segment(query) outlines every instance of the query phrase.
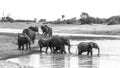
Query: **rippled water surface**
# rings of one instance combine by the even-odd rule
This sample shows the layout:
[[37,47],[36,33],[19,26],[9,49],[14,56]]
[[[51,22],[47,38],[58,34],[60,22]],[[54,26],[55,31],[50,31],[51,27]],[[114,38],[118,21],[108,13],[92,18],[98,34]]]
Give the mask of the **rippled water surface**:
[[[76,50],[77,44],[81,42],[82,41],[79,41],[71,40],[71,44],[75,46],[70,47],[72,48],[71,49],[72,54],[55,54],[47,53],[49,54],[44,53],[32,54],[33,55],[23,56],[21,57],[8,59],[8,61],[10,61],[18,63],[22,65],[33,66],[31,67],[38,68],[119,68],[120,66],[120,40],[97,40],[93,42],[95,42],[99,45],[101,50],[100,51],[101,55],[100,53],[100,57],[97,56],[96,53],[97,55],[97,50],[95,49],[93,49],[93,52],[94,56],[90,57],[92,56],[86,56],[86,53],[82,53],[84,54],[80,56],[78,56]],[[67,48],[66,46],[66,50],[67,52]]]

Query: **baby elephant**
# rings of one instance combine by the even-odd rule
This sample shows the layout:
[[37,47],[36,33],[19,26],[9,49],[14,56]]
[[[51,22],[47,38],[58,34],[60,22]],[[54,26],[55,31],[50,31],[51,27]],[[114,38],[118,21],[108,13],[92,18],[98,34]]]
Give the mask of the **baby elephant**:
[[88,56],[90,52],[91,56],[93,55],[92,49],[94,48],[98,49],[98,57],[100,53],[100,49],[98,45],[96,44],[98,43],[90,42],[81,42],[80,44],[79,42],[77,49],[78,47],[78,55],[80,55],[84,52],[88,52],[87,53]]
[[40,52],[41,52],[43,47],[46,47],[46,53],[49,46],[49,43],[50,39],[46,39],[42,38],[40,39],[39,39],[38,43],[40,48]]

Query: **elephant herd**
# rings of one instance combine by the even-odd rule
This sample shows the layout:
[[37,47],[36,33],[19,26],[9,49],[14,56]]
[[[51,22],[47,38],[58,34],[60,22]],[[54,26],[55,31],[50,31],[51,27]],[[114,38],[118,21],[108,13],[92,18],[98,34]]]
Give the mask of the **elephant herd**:
[[[48,36],[48,38],[41,38],[38,40],[38,44],[40,49],[40,52],[42,52],[42,48],[45,47],[46,47],[45,53],[46,51],[46,54],[49,47],[51,52],[51,53],[55,53],[59,52],[63,54],[63,53],[66,54],[65,46],[68,46],[68,52],[71,53],[71,50],[70,52],[71,46],[70,41],[67,37],[59,36],[58,35],[52,36],[52,28],[46,25],[41,25],[42,34],[46,37]],[[28,48],[31,52],[31,44],[34,44],[36,36],[36,31],[37,33],[39,32],[38,27],[35,27],[31,26],[29,27],[25,29],[24,29],[22,33],[18,34],[18,40],[17,38],[18,48],[20,50],[24,50],[25,45],[26,46],[26,50],[28,50]],[[92,49],[94,48],[98,49],[98,57],[100,53],[100,49],[98,45],[96,44],[98,43],[92,42],[80,42],[77,47],[78,55],[80,55],[84,52],[88,52],[87,53],[88,56],[90,52],[90,55],[93,55]]]

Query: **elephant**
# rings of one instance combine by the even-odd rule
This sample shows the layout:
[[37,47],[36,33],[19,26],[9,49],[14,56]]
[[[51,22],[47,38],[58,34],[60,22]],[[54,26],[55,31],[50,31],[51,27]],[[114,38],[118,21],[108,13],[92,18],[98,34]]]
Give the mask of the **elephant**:
[[27,28],[30,29],[38,33],[39,29],[38,31],[38,27],[31,26]]
[[29,37],[33,43],[33,45],[36,37],[36,33],[30,29],[25,29],[24,28],[23,33],[26,33]]
[[40,38],[38,42],[40,48],[40,52],[41,52],[43,47],[46,47],[46,52],[47,54],[47,50],[49,46],[49,43],[50,39]]
[[57,36],[52,36],[52,37],[49,42],[49,46],[51,50],[52,53],[54,51],[55,53],[55,48],[58,48],[62,53],[66,53],[65,49],[65,45],[69,46],[68,47],[68,52],[71,53],[70,50],[70,46],[71,48],[70,42],[68,38],[61,36],[59,36],[55,35]]
[[24,45],[26,45],[26,50],[28,50],[28,46],[30,51],[31,49],[31,40],[27,35],[26,33],[21,33],[23,34],[18,34],[18,40],[17,41],[18,45],[18,49],[21,50],[21,47],[23,51],[24,49]]
[[44,35],[47,36],[47,34],[50,38],[52,35],[52,28],[47,26],[48,25],[41,25],[41,29]]
[[93,42],[81,42],[80,44],[79,42],[77,49],[78,47],[78,55],[80,55],[84,52],[88,52],[87,53],[88,56],[90,52],[91,56],[93,55],[93,53],[92,49],[94,49],[92,48],[98,49],[98,57],[100,53],[100,49],[97,43]]

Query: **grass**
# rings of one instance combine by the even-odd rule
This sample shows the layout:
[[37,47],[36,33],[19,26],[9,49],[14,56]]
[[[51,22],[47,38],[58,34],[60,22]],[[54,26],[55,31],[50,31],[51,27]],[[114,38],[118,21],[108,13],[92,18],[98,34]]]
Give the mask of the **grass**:
[[[90,34],[105,35],[120,35],[120,25],[109,25],[97,24],[87,25],[83,25],[69,24],[46,24],[51,27],[52,27],[54,33],[66,33],[81,34]],[[24,29],[30,26],[36,26],[40,28],[41,24],[42,23],[28,23],[30,24],[24,23],[20,23],[17,22],[13,23],[6,23],[0,24],[0,28],[4,28],[19,29]],[[41,29],[40,30],[41,32]]]

